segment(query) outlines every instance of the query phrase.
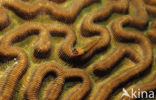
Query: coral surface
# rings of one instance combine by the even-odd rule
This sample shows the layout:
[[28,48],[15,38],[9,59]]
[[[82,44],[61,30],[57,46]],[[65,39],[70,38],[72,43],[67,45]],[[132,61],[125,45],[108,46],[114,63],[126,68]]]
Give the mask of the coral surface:
[[125,96],[121,98],[123,87],[131,94],[131,88],[142,91],[151,91],[156,90],[156,10],[156,0],[0,0],[0,100],[110,100],[129,100],[136,99]]

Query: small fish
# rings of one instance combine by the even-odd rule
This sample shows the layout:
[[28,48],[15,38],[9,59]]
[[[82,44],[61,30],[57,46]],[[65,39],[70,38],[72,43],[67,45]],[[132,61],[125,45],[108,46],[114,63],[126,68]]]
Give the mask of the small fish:
[[79,53],[77,49],[73,49],[72,52],[74,54],[78,54]]

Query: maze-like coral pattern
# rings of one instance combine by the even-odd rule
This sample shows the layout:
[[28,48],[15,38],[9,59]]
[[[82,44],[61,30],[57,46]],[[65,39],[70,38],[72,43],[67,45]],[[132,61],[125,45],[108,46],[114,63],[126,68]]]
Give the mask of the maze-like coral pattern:
[[156,22],[155,18],[156,14],[156,0],[0,0],[0,28],[1,32],[0,37],[0,65],[1,69],[0,74],[1,74],[0,85],[0,100],[106,100],[110,99],[117,100],[131,100],[132,98],[125,97],[121,98],[122,88],[124,87],[130,92],[131,87],[137,90],[138,88],[142,91],[156,90],[155,67],[156,60],[155,62]]

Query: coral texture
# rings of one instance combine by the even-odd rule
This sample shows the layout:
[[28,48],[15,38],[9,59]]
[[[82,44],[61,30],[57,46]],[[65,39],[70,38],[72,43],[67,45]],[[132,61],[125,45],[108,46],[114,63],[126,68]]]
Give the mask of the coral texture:
[[129,94],[132,87],[134,90],[147,91],[156,90],[156,58],[156,22],[155,18],[156,14],[156,0],[0,0],[0,78],[0,100],[106,100],[110,99],[115,100],[130,100],[138,98],[121,97],[122,92],[122,88],[126,88]]

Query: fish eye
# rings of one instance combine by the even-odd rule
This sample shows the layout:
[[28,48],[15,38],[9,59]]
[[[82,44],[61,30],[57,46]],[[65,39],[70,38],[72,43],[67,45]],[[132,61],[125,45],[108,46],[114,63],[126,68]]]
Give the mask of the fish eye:
[[77,49],[73,49],[72,52],[74,54],[78,54],[78,50]]

